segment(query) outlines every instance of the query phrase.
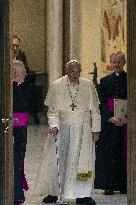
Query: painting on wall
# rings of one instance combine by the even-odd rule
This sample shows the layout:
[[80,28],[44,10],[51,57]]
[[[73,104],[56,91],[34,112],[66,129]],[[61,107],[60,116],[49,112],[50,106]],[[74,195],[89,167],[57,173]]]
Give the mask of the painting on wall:
[[111,53],[120,50],[124,52],[125,52],[125,9],[124,0],[101,0],[101,60],[105,66],[106,70],[109,70],[109,72],[111,68],[109,62],[109,57]]

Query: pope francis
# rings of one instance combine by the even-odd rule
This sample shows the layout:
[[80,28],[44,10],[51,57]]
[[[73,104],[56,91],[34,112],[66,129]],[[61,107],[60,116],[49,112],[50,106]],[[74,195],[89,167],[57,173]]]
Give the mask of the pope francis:
[[59,156],[59,172],[62,191],[62,198],[65,200],[76,200],[76,204],[86,204],[91,205],[96,203],[91,197],[92,191],[93,191],[95,163],[95,142],[99,139],[99,135],[101,128],[101,119],[99,109],[99,102],[95,88],[92,82],[84,78],[80,77],[81,67],[80,63],[75,60],[70,60],[66,65],[66,75],[58,79],[54,82],[51,85],[44,103],[48,108],[48,112],[49,134],[46,145],[46,152],[45,159],[46,167],[43,173],[47,175],[44,181],[44,191],[45,197],[43,200],[44,203],[52,203],[57,201],[59,193],[59,185],[57,171],[57,162],[55,156],[55,139],[57,139],[58,150]]

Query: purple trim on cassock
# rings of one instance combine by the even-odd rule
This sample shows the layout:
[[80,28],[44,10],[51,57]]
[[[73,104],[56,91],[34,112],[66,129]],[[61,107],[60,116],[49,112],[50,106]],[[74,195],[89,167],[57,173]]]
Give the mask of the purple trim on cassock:
[[18,121],[13,122],[13,126],[28,126],[29,120],[29,113],[25,112],[27,113],[13,113],[12,117],[15,118],[19,119],[18,120]]
[[114,98],[108,98],[107,101],[107,106],[110,112],[113,112],[114,110]]
[[[127,124],[125,124],[123,125],[124,129],[124,143],[123,152],[125,164],[125,168],[127,172]],[[107,101],[107,106],[109,110],[109,111],[114,112],[114,98],[108,98]]]

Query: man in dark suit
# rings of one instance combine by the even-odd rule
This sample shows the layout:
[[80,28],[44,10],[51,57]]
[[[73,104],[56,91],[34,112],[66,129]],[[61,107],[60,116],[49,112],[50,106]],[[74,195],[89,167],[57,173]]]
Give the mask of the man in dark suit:
[[105,190],[104,195],[110,195],[114,194],[114,191],[120,191],[120,194],[127,194],[127,170],[126,166],[127,156],[126,157],[127,149],[127,116],[120,118],[114,117],[114,99],[122,99],[127,100],[127,73],[123,69],[126,62],[124,53],[119,51],[110,55],[110,63],[113,70],[113,73],[105,77],[100,80],[100,89],[99,91],[101,104],[100,106],[102,121],[102,130],[99,145],[102,152],[104,168],[103,172],[101,176],[105,179],[101,180],[104,182],[103,187]]
[[23,61],[23,62],[25,66],[25,68],[27,73],[30,72],[28,65],[26,56],[24,52],[20,49],[20,40],[17,36],[13,36],[13,59],[14,59],[18,60]]

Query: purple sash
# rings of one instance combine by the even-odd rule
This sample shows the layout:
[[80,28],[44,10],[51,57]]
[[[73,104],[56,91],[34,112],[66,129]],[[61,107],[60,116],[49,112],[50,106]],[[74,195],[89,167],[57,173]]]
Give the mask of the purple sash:
[[113,112],[114,110],[114,98],[108,98],[107,101],[107,106],[110,112]]
[[[124,138],[124,142],[123,153],[125,161],[125,168],[127,171],[127,124],[125,124],[124,126],[123,124],[124,130],[124,136],[125,134]],[[107,106],[109,110],[109,111],[114,112],[114,98],[108,98],[107,101]]]
[[27,126],[29,122],[29,113],[13,113],[12,117],[14,118],[18,118],[16,119],[18,120],[13,122],[13,126]]

